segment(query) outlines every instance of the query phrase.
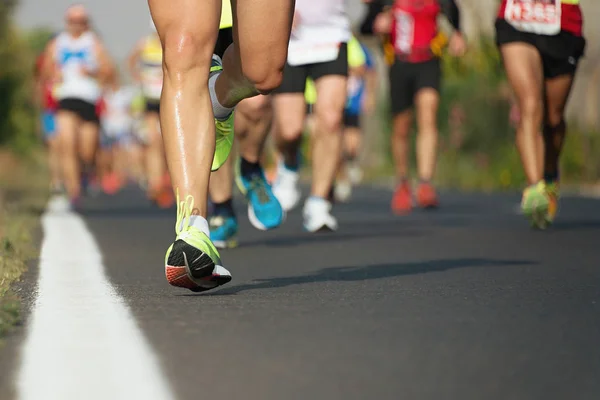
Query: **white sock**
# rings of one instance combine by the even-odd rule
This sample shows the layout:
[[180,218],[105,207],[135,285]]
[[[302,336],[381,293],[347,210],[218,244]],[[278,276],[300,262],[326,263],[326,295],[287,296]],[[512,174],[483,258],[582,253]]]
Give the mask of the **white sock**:
[[204,217],[196,215],[192,215],[190,218],[190,226],[192,226],[196,228],[205,234],[205,235],[210,237],[210,232],[208,222]]
[[233,112],[233,108],[228,108],[221,105],[217,98],[215,90],[215,84],[217,79],[221,72],[219,72],[212,75],[209,79],[208,84],[209,92],[213,109],[214,116],[216,119],[223,120],[227,119],[231,114]]

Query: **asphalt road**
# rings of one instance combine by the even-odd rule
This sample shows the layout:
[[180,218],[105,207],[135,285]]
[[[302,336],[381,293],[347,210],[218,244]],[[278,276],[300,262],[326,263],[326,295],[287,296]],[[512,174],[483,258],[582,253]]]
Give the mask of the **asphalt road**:
[[82,214],[100,247],[110,281],[125,300],[157,356],[178,399],[246,399],[250,400],[339,399],[421,400],[428,399],[568,399],[600,399],[600,200],[565,198],[559,222],[548,232],[532,231],[516,212],[519,195],[445,194],[441,210],[396,217],[388,212],[389,190],[361,189],[350,204],[337,207],[340,229],[337,233],[312,235],[302,231],[300,210],[291,213],[282,229],[259,233],[249,226],[241,200],[237,202],[240,222],[240,247],[222,252],[223,264],[233,272],[233,281],[219,290],[199,295],[169,287],[164,278],[164,252],[174,237],[174,210],[158,211],[146,205],[142,194],[131,189],[113,198],[99,197],[88,202]]

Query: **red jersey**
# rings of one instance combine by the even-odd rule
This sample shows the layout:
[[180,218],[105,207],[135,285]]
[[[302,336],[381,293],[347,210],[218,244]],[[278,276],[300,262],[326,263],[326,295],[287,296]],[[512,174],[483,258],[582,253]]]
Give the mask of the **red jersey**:
[[583,18],[581,9],[579,4],[579,0],[502,0],[498,14],[498,19],[503,19],[520,30],[537,34],[554,35],[561,31],[565,31],[577,36],[582,36],[583,26]]
[[392,9],[393,19],[390,38],[395,52],[400,58],[410,62],[422,62],[427,61],[435,57],[431,49],[431,44],[438,32],[437,16],[442,11],[438,0],[396,0]]
[[106,102],[103,96],[102,95],[96,104],[96,113],[99,118],[102,118],[106,112]]
[[[46,82],[43,86],[42,102],[42,106],[44,110],[51,111],[55,110],[57,106],[57,102],[53,94],[53,86],[51,82]],[[36,62],[36,76],[38,77],[40,76],[44,61],[44,54],[42,53],[37,57]]]

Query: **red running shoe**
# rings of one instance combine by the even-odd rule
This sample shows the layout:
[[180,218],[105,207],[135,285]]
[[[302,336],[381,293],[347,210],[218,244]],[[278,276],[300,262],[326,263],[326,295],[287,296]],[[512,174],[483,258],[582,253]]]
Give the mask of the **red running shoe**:
[[412,209],[412,203],[413,201],[411,188],[409,182],[406,182],[399,184],[393,196],[391,206],[392,210],[395,214],[402,215],[410,213]]
[[419,183],[417,190],[417,203],[420,208],[427,209],[433,209],[439,207],[439,201],[435,189],[432,184],[426,183]]

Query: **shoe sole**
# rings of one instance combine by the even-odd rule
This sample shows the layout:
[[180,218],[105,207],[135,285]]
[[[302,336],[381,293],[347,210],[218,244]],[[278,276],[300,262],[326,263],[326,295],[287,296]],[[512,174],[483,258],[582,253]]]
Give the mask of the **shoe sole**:
[[185,288],[197,293],[210,290],[218,287],[230,282],[232,278],[222,266],[215,266],[212,274],[201,279],[202,283],[200,286],[196,280],[191,280],[188,266],[178,267],[166,265],[165,272],[168,283],[173,286],[178,287]]
[[252,206],[248,203],[248,217],[250,222],[253,227],[259,230],[264,231],[271,230],[279,227],[285,222],[287,215],[286,211],[282,208],[282,216],[281,220],[278,224],[271,226],[266,226],[259,220],[255,214]]
[[[211,172],[214,172],[220,169],[225,163],[230,155],[233,144],[235,134],[231,133],[230,135],[224,135],[216,138],[215,149],[215,154],[218,154],[216,149],[219,144],[226,140],[230,141],[229,150],[226,157],[222,160],[217,160],[213,156],[213,163],[211,166]],[[209,78],[215,74],[223,71],[222,63],[222,59],[217,55],[213,53],[211,63],[212,65],[212,61],[217,61],[217,65],[213,66],[211,65],[209,73]]]
[[[224,135],[217,139],[215,146],[216,147],[223,143],[224,141],[228,141],[228,148],[227,155],[224,159],[220,160],[213,158],[213,163],[211,166],[211,172],[218,171],[226,162],[228,158],[231,154],[231,151],[233,147],[234,134],[229,135]],[[215,155],[217,151],[215,148]]]
[[549,201],[548,206],[547,212],[545,216],[545,221],[548,226],[552,225],[554,222],[558,214],[559,208],[558,200],[551,200],[553,201]]
[[305,231],[309,232],[310,233],[331,233],[337,231],[337,227],[332,227],[327,224],[324,224],[319,227],[315,229],[308,229],[305,225],[304,227]]
[[[183,266],[176,266],[165,264],[165,275],[167,280],[170,285],[188,289],[194,292],[201,292],[213,289],[231,281],[232,277],[228,270],[217,264],[205,253],[198,249],[198,253],[193,256],[197,257],[194,262],[199,262],[201,267],[196,270],[197,274],[204,275],[199,277],[194,277],[190,268],[186,253],[183,251]],[[173,247],[170,247],[169,252],[173,251]]]

